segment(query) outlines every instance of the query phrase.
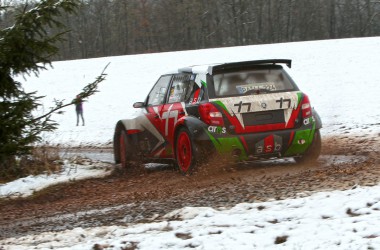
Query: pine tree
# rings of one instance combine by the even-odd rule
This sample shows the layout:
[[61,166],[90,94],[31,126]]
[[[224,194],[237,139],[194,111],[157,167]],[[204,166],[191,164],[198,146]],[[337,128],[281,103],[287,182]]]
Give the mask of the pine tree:
[[[21,83],[14,79],[17,75],[33,74],[38,75],[41,70],[45,70],[51,63],[50,58],[59,51],[55,44],[62,39],[64,32],[56,34],[50,34],[50,31],[57,28],[64,28],[58,17],[63,13],[74,13],[78,5],[80,0],[41,0],[31,7],[26,6],[20,13],[15,16],[15,22],[13,26],[0,31],[0,169],[2,172],[15,166],[15,159],[19,156],[29,154],[33,146],[36,142],[40,141],[42,132],[55,130],[57,125],[50,117],[52,113],[73,103],[64,104],[62,101],[56,101],[55,106],[46,114],[36,118],[33,114],[41,104],[40,101],[43,96],[38,96],[36,92],[27,93],[23,88]],[[81,94],[85,98],[97,92],[97,84],[105,79],[105,75],[103,72],[94,82],[86,86]],[[0,11],[6,7],[0,7]]]

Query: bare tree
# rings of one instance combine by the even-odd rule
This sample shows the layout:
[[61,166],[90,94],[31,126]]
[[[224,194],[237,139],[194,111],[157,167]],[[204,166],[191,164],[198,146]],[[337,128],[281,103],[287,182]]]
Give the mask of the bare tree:
[[[66,14],[60,19],[72,31],[64,36],[66,41],[59,44],[60,54],[55,57],[59,60],[129,54],[203,48],[255,44],[352,37],[375,36],[380,35],[380,1],[374,0],[191,0],[78,0],[81,4],[76,15]],[[6,27],[12,23],[13,13],[11,8],[6,11],[0,12],[0,27]],[[16,9],[20,2],[15,0],[0,0],[1,5],[13,5]]]

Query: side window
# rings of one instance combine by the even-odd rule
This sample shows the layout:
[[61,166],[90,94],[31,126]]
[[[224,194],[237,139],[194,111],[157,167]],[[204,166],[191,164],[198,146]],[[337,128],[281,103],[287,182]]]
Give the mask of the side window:
[[148,96],[148,100],[147,105],[150,106],[155,105],[159,105],[164,103],[167,90],[170,80],[172,76],[170,75],[164,75],[166,76],[162,76],[157,82],[151,91]]
[[[169,90],[168,99],[168,103],[183,102],[190,104],[195,104],[201,101],[203,95],[203,91],[199,87],[194,81],[196,75],[186,74],[178,74],[173,76],[173,80]],[[164,104],[167,90],[170,81],[172,77],[171,75],[165,75],[160,78],[155,85],[148,96],[148,100],[147,104],[148,106]]]
[[194,81],[190,81],[189,84],[188,90],[185,97],[185,103],[190,104],[195,104],[201,101],[203,95],[201,89]]
[[187,74],[178,74],[173,77],[173,80],[169,93],[168,103],[182,102],[185,101],[186,94],[188,93],[190,85],[190,81],[191,75]]

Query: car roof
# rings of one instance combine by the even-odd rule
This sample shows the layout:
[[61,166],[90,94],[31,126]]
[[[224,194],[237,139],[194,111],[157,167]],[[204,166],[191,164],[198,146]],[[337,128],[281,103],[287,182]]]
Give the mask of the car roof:
[[244,68],[251,67],[259,65],[267,65],[286,64],[290,69],[291,67],[291,60],[287,59],[269,59],[265,60],[243,61],[238,62],[220,63],[201,65],[195,65],[182,68],[180,68],[175,72],[171,72],[174,73],[197,73],[213,75],[215,72],[232,69],[238,69],[244,67]]

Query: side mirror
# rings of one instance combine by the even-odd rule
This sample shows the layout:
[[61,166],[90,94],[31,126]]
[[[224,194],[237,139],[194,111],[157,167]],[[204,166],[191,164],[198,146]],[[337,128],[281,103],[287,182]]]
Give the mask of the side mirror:
[[136,108],[143,108],[145,106],[144,102],[137,102],[133,104],[133,107]]

